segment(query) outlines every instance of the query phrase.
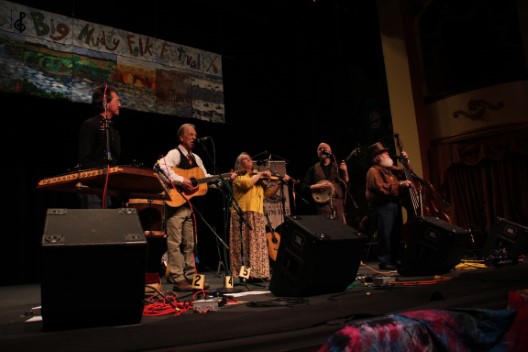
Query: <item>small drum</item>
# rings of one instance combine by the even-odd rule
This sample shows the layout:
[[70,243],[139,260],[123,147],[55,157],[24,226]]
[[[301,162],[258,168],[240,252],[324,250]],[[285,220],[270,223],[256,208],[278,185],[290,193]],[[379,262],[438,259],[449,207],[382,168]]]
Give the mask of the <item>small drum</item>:
[[129,199],[128,206],[137,210],[140,220],[145,236],[160,236],[164,237],[165,233],[163,224],[164,214],[164,206],[163,201],[159,200],[143,199]]

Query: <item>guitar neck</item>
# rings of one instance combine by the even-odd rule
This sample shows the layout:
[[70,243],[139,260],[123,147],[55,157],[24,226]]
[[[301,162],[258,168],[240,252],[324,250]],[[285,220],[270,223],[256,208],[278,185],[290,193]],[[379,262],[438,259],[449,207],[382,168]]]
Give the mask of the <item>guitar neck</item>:
[[272,234],[273,234],[275,230],[272,225],[271,220],[270,222],[269,216],[266,212],[265,215],[267,221],[267,224],[270,229]]
[[224,179],[229,178],[230,174],[231,173],[223,173],[223,174],[212,176],[207,177],[195,180],[197,181],[197,184],[207,183],[211,181],[218,180],[219,178]]
[[179,187],[175,187],[168,189],[169,198],[165,201],[168,206],[175,207],[181,206],[183,204],[191,198],[196,196],[200,196],[206,194],[208,189],[207,183],[220,177],[223,177],[230,174],[228,173],[217,176],[201,177],[205,175],[202,169],[198,167],[187,169],[182,169],[174,167],[173,171],[185,178],[190,179],[193,185],[193,189],[190,191],[184,191]]

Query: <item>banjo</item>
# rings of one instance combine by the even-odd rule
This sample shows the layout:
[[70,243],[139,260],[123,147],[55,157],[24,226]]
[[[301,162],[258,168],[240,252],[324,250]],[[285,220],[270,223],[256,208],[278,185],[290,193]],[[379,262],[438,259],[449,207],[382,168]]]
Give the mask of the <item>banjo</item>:
[[323,204],[329,202],[333,197],[335,193],[335,189],[334,185],[327,180],[322,180],[318,182],[318,184],[322,183],[326,183],[330,186],[326,188],[317,188],[311,191],[311,195],[314,201],[319,204]]

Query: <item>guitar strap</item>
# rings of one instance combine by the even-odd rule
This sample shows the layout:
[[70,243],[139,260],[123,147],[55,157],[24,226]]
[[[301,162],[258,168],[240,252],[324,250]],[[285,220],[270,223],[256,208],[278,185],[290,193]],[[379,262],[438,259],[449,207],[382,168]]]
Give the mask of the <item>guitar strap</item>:
[[326,179],[327,179],[327,176],[320,163],[316,163],[314,167],[314,177],[316,182]]

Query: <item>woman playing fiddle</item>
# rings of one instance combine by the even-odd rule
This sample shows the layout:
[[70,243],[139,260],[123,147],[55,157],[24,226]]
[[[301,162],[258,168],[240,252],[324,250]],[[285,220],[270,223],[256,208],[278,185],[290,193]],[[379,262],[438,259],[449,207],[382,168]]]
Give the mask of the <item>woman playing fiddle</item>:
[[250,155],[244,152],[235,159],[234,172],[239,175],[233,181],[233,204],[231,208],[230,225],[230,268],[233,275],[238,276],[242,266],[250,269],[250,279],[257,279],[268,280],[270,276],[270,268],[266,230],[266,221],[264,213],[264,201],[267,182],[272,178],[272,174],[269,170],[253,172],[253,161]]

